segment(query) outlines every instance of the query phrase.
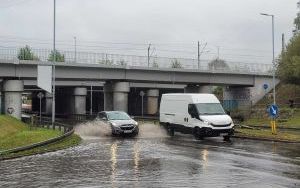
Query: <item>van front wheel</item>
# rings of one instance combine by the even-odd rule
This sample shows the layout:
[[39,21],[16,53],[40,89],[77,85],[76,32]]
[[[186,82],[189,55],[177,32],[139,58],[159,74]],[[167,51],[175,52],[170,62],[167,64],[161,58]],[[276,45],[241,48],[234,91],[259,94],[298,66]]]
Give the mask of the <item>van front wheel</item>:
[[203,136],[199,127],[195,127],[193,131],[193,136],[194,134],[195,139],[199,140],[203,140]]
[[223,140],[227,142],[230,142],[230,135],[225,135],[227,136],[223,136]]

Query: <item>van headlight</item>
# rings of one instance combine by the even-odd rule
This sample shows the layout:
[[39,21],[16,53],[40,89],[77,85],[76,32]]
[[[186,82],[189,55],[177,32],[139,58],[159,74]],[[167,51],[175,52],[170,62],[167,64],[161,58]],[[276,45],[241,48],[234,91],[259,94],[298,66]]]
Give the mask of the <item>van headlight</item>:
[[211,123],[206,120],[202,121],[205,123],[203,124],[211,125]]

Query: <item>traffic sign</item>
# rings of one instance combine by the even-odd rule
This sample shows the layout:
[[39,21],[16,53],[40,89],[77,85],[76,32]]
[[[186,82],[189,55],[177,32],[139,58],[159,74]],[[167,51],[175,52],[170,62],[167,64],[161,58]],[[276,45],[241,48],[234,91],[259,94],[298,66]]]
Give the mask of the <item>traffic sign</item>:
[[140,95],[142,98],[145,94],[145,92],[144,91],[140,91]]
[[42,92],[39,92],[37,95],[38,98],[41,99],[45,96],[44,95]]
[[268,84],[263,84],[263,87],[266,91],[268,88]]
[[274,104],[270,106],[268,112],[269,110],[269,114],[272,118],[276,118],[278,116],[279,110],[277,105]]

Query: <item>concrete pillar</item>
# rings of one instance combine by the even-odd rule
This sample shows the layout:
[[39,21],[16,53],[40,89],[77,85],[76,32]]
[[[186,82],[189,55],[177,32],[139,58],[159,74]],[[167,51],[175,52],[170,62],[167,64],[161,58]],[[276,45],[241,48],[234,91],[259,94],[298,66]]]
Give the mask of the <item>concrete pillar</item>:
[[104,95],[104,110],[107,111],[112,111],[113,109],[113,84],[109,82],[106,82],[103,87]]
[[128,112],[128,94],[130,90],[129,82],[116,82],[113,87],[113,109],[117,111],[121,111]]
[[86,114],[86,103],[87,89],[82,87],[79,87],[75,88],[73,92],[74,100],[74,113],[77,114]]
[[147,92],[147,114],[152,115],[156,114],[158,111],[158,104],[159,90],[157,89],[149,89]]
[[24,85],[23,81],[19,80],[7,80],[5,81],[4,82],[3,89],[5,97],[4,102],[4,106],[5,114],[11,115],[12,116],[18,119],[21,119],[22,100],[22,94],[24,87]]
[[226,86],[223,93],[223,104],[225,109],[228,110],[240,109],[244,108],[248,108],[252,106],[251,97],[250,88],[246,87],[234,87]]
[[187,85],[184,89],[184,93],[212,93],[212,86],[208,85]]
[[52,114],[52,95],[53,94],[46,92],[45,99],[45,113],[48,115]]

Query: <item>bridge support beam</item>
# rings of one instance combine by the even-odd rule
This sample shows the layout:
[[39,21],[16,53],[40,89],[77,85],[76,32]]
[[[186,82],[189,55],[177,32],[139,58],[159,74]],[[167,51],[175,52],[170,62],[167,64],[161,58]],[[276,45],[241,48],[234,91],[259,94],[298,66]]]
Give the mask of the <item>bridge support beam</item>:
[[24,85],[22,80],[7,80],[5,81],[4,82],[3,88],[4,94],[4,106],[5,114],[11,115],[12,116],[18,119],[21,119],[22,99],[22,93],[24,89]]
[[104,85],[103,89],[104,93],[104,110],[107,111],[112,111],[113,109],[113,84],[109,82],[106,82]]
[[46,104],[45,107],[45,113],[48,115],[52,114],[52,95],[53,94],[46,92],[45,99],[46,102],[44,103]]
[[149,89],[147,92],[147,114],[152,115],[156,114],[158,111],[158,104],[159,90],[157,89]]
[[223,93],[223,105],[226,110],[231,110],[238,109],[247,108],[251,107],[252,104],[251,99],[251,89],[248,87],[233,87],[227,86],[229,87],[225,87]]
[[86,114],[86,103],[87,89],[83,87],[76,87],[78,88],[74,88],[73,94],[74,100],[73,106],[72,104],[74,114]]
[[184,93],[212,93],[212,86],[208,85],[187,85],[184,89]]
[[128,94],[130,90],[129,82],[115,82],[113,86],[113,110],[128,112]]

